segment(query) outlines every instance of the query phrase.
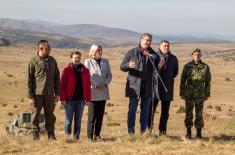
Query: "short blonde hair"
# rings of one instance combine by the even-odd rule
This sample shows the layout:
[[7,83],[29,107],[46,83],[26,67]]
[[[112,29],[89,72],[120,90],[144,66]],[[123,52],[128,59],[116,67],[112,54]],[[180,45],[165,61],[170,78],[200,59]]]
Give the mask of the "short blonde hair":
[[90,49],[89,54],[89,58],[94,58],[95,53],[96,53],[98,48],[100,48],[102,52],[102,46],[98,44],[93,44]]

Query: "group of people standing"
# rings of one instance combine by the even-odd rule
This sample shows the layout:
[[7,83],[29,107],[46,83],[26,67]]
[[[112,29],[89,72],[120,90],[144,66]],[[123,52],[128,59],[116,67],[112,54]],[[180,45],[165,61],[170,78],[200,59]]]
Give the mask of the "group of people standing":
[[[27,79],[29,104],[33,107],[32,127],[32,131],[33,140],[40,140],[39,116],[43,107],[45,116],[45,127],[47,131],[49,140],[56,140],[55,133],[55,124],[56,118],[54,114],[55,102],[60,100],[65,110],[65,119],[64,128],[67,139],[70,139],[72,132],[72,123],[74,119],[73,137],[77,140],[80,136],[81,124],[82,117],[85,104],[88,104],[87,138],[91,140],[101,140],[100,136],[105,108],[106,100],[110,100],[108,86],[112,79],[111,69],[107,59],[102,58],[102,46],[97,44],[92,45],[89,52],[89,58],[85,60],[84,66],[81,62],[81,53],[77,51],[72,52],[70,56],[71,62],[64,68],[60,79],[60,75],[56,60],[49,54],[51,49],[47,40],[40,40],[37,45],[37,54],[29,60],[27,71]],[[140,99],[140,129],[141,133],[152,130],[153,126],[154,114],[159,101],[161,101],[161,113],[159,127],[159,134],[164,136],[167,132],[167,123],[169,116],[170,105],[173,100],[174,88],[174,80],[178,73],[178,62],[177,58],[170,50],[170,42],[166,40],[161,41],[159,50],[156,53],[151,47],[152,35],[147,33],[141,34],[139,45],[127,52],[120,66],[121,71],[128,72],[126,87],[126,97],[129,97],[129,104],[127,120],[128,132],[131,135],[135,133],[135,124],[137,107]],[[191,129],[193,125],[193,111],[194,105],[196,110],[196,118],[194,123],[197,130],[197,137],[202,138],[201,131],[204,125],[202,113],[204,101],[210,96],[210,83],[211,77],[208,65],[201,61],[201,50],[197,49],[192,52],[193,60],[185,65],[181,75],[180,90],[180,95],[185,101],[186,112],[185,123],[187,130],[187,137],[192,139],[192,134]]]
[[151,47],[152,35],[147,33],[141,35],[140,40],[140,45],[130,50],[125,56],[121,64],[120,69],[125,72],[128,72],[126,87],[126,96],[130,98],[128,116],[128,130],[129,134],[135,134],[135,120],[137,107],[139,99],[141,99],[140,108],[141,110],[140,115],[141,133],[143,133],[148,129],[152,130],[153,126],[153,120],[155,111],[159,101],[161,100],[161,113],[159,127],[160,134],[166,134],[168,117],[169,117],[169,113],[170,103],[173,99],[174,83],[174,79],[178,73],[178,61],[175,55],[170,52],[170,45],[169,41],[165,40],[161,41],[159,50],[156,53]]
[[33,140],[39,140],[40,136],[39,117],[42,107],[44,108],[45,120],[45,127],[47,131],[49,140],[56,140],[54,128],[56,118],[54,114],[55,104],[60,99],[61,103],[64,107],[65,113],[65,119],[64,128],[67,140],[71,139],[72,129],[72,123],[74,119],[73,138],[78,140],[80,136],[81,124],[82,117],[85,104],[88,103],[88,114],[87,133],[87,137],[91,140],[101,139],[100,135],[105,107],[106,100],[109,100],[109,93],[108,86],[112,79],[112,76],[108,60],[103,58],[102,57],[102,46],[95,44],[91,46],[89,53],[89,58],[85,60],[84,66],[81,62],[81,54],[79,51],[75,51],[70,54],[71,62],[63,70],[61,78],[57,64],[54,58],[49,55],[50,51],[50,46],[47,40],[40,40],[38,43],[38,53],[28,62],[28,94],[29,102],[34,108],[32,120]]
[[[140,38],[140,42],[138,46],[128,51],[123,60],[120,66],[121,71],[128,72],[126,87],[126,97],[129,97],[128,121],[128,133],[132,135],[135,133],[135,127],[136,113],[139,100],[140,100],[140,132],[144,133],[147,131],[151,131],[153,127],[154,114],[159,101],[161,101],[161,113],[159,125],[159,135],[165,135],[167,132],[167,123],[169,116],[169,112],[171,101],[173,101],[174,89],[174,80],[178,73],[179,67],[177,58],[170,50],[170,42],[166,40],[160,42],[159,50],[156,53],[151,47],[152,35],[148,33],[143,33]],[[191,129],[193,125],[193,109],[195,105],[196,117],[194,124],[197,131],[196,138],[202,138],[201,130],[204,126],[203,119],[203,105],[210,95],[210,89],[211,73],[208,65],[201,61],[201,50],[197,48],[191,52],[193,60],[186,64],[185,64],[181,75],[180,88],[180,95],[183,100],[185,100],[186,113],[185,120],[185,125],[187,129],[186,137],[192,138],[192,133]]]

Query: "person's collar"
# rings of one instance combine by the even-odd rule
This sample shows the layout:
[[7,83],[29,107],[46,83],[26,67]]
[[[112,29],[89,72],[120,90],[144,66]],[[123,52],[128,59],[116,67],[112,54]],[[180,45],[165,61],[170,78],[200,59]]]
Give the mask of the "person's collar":
[[37,53],[37,56],[41,59],[46,59],[50,56],[48,55],[44,56],[44,57],[39,55],[39,53]]
[[97,59],[93,59],[96,61],[101,61],[101,58]]
[[160,49],[158,50],[161,55],[166,55],[166,56],[170,54],[171,52],[170,51],[167,53],[163,53]]
[[198,63],[196,63],[193,59],[193,64],[195,64],[196,65],[201,64],[201,60],[200,59]]
[[139,44],[140,51],[142,52],[146,50],[147,50],[147,51],[151,49],[150,45],[148,48],[144,48],[140,46],[142,45]]
[[77,70],[81,70],[83,68],[83,64],[81,63],[77,64],[72,64],[73,68],[75,68]]

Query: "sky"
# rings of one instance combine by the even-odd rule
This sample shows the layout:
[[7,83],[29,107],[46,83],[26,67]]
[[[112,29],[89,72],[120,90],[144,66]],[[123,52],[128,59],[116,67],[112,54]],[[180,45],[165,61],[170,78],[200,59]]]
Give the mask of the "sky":
[[141,0],[65,0],[0,0],[0,18],[27,19],[32,19],[50,21],[66,25],[75,24],[94,24],[118,28],[122,28],[140,32],[147,32],[157,34],[201,34],[235,35],[235,0]]

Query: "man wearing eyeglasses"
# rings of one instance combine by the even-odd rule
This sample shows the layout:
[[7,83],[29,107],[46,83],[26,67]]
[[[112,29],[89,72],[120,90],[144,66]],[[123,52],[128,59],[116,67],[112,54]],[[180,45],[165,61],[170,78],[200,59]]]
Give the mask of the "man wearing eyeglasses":
[[150,47],[152,40],[152,35],[148,33],[141,34],[139,46],[132,49],[127,52],[120,66],[121,70],[128,73],[126,84],[126,97],[129,97],[129,105],[127,122],[128,128],[128,134],[133,135],[135,132],[135,127],[136,113],[139,100],[140,100],[140,130],[142,134],[145,133],[148,128],[148,121],[149,105],[152,97],[156,94],[158,94],[158,90],[154,87],[156,84],[157,77],[154,73],[153,66],[157,66],[159,61],[159,56],[155,55],[155,51]]

